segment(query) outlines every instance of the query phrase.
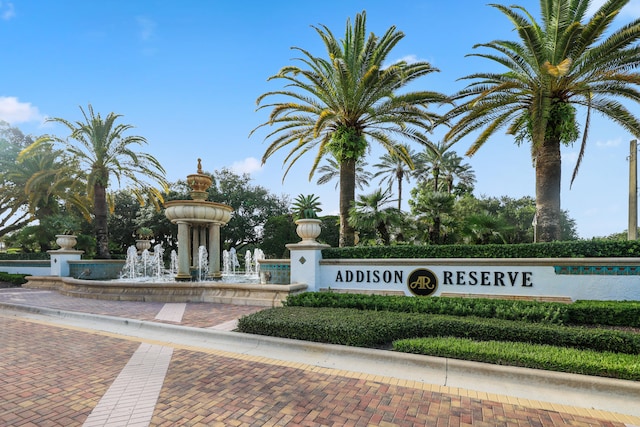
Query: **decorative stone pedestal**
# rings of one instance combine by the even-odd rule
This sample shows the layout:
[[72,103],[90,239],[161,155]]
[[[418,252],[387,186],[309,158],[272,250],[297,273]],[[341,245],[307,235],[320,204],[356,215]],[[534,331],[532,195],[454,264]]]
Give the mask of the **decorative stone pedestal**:
[[47,252],[50,254],[51,260],[51,275],[59,277],[68,277],[70,274],[69,261],[79,261],[84,251],[79,250],[67,249],[60,249],[56,250],[51,250]]

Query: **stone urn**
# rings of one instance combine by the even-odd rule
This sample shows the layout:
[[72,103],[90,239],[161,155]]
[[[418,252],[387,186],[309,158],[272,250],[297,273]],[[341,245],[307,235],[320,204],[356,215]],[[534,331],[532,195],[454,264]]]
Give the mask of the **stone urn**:
[[298,235],[302,240],[302,243],[317,243],[316,239],[321,233],[321,225],[322,221],[319,219],[305,218],[294,221],[297,226],[296,231]]
[[147,239],[137,239],[136,242],[136,247],[139,252],[146,250],[144,249],[149,250],[151,247],[151,241]]
[[72,250],[73,248],[77,243],[77,237],[74,235],[70,235],[62,234],[60,235],[56,235],[56,243],[59,247],[60,245],[61,250]]

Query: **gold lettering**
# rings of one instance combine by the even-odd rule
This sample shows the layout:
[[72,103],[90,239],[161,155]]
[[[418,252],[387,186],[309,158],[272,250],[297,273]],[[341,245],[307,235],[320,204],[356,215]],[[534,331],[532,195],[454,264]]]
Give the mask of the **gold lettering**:
[[412,289],[434,289],[435,285],[431,283],[431,279],[430,278],[425,276],[420,276],[422,277],[419,277],[414,281],[410,283],[411,290]]

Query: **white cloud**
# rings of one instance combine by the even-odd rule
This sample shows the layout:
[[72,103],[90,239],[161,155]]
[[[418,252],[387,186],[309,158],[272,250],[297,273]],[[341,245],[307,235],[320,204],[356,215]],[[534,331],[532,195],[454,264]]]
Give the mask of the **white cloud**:
[[44,118],[39,111],[37,107],[32,106],[31,103],[19,102],[17,97],[6,97],[0,96],[0,120],[3,120],[11,124],[35,121],[42,121]]
[[0,17],[4,20],[8,20],[14,17],[15,17],[15,11],[14,6],[12,2],[4,2],[0,1]]
[[262,167],[261,161],[253,157],[249,157],[240,161],[234,162],[231,166],[231,170],[237,173],[241,174],[246,173],[250,174],[257,171],[261,171]]
[[616,147],[620,146],[621,142],[621,138],[617,138],[615,139],[603,141],[600,140],[596,141],[596,146],[601,147],[607,148]]
[[409,54],[411,55],[407,55],[399,59],[399,61],[403,61],[409,64],[412,64],[417,62],[421,60],[414,54]]
[[148,18],[144,17],[138,17],[136,18],[139,29],[139,35],[142,41],[147,41],[154,37],[156,27],[156,23],[152,20]]

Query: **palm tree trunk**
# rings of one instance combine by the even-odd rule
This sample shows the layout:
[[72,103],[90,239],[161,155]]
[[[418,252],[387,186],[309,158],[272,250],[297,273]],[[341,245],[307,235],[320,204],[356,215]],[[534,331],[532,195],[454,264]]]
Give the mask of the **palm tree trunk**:
[[96,238],[96,258],[101,259],[111,259],[108,243],[108,225],[107,220],[108,210],[106,196],[106,188],[99,184],[94,184],[94,230]]
[[545,140],[542,146],[538,149],[536,159],[536,205],[535,242],[549,242],[561,239],[560,217],[561,215],[560,204],[561,182],[561,163],[560,144],[558,140]]
[[397,205],[398,212],[401,212],[402,193],[402,177],[399,177],[398,180],[398,207]]
[[355,242],[355,229],[348,224],[349,210],[355,198],[356,159],[347,159],[340,162],[340,193],[339,197],[340,201],[339,209],[340,227],[339,247],[345,247],[354,246]]
[[377,226],[377,231],[382,239],[385,246],[389,246],[390,244],[390,235],[388,231],[388,229],[384,221],[380,221]]

